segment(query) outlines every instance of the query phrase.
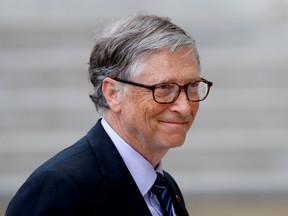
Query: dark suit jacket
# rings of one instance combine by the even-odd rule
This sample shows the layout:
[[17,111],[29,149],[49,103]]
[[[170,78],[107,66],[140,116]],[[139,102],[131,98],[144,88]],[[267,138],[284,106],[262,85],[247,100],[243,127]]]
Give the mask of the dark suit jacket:
[[[64,150],[49,160],[32,173],[11,201],[6,212],[6,216],[40,216],[48,215],[51,216],[70,216],[74,215],[81,216],[94,216],[98,215],[105,216],[150,216],[151,214],[138,188],[120,155],[99,121],[96,125],[81,139],[73,145]],[[167,179],[173,198],[173,205],[178,216],[188,215],[184,203],[181,193],[176,183],[170,175],[165,172],[165,178]]]

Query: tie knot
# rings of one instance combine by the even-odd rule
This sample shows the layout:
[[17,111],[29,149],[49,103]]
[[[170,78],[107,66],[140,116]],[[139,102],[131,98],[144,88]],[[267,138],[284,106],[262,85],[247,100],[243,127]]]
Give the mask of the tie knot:
[[165,179],[162,174],[161,174],[157,172],[157,177],[151,189],[152,191],[152,192],[156,194],[160,192],[161,193],[162,193],[167,190],[167,184]]

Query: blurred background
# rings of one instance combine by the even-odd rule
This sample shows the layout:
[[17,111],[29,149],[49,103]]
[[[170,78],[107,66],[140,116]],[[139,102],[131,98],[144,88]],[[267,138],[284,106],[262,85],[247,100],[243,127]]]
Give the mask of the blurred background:
[[92,127],[99,117],[88,97],[92,86],[88,83],[87,64],[93,43],[93,31],[97,25],[109,23],[139,12],[145,12],[170,17],[172,21],[192,33],[198,42],[202,61],[202,76],[214,82],[211,93],[206,101],[202,102],[196,121],[188,135],[184,146],[170,151],[164,161],[164,166],[177,180],[185,195],[190,214],[195,216],[238,215],[253,216],[288,215],[288,209],[288,78],[288,0],[243,0],[239,1],[223,0],[203,0],[199,1],[187,0],[170,1],[158,0],[133,1],[129,0],[114,1],[110,0],[48,0],[0,0],[0,215],[3,215],[10,199],[33,170],[60,150],[74,143]]

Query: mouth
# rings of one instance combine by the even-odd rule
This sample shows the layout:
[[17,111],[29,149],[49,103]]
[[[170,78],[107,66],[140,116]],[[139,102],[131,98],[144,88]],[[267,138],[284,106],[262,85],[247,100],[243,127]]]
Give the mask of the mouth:
[[181,129],[184,130],[182,129],[186,129],[188,128],[189,130],[190,126],[189,121],[158,121],[166,127],[167,127],[175,129],[179,129],[177,130]]
[[170,121],[159,121],[161,122],[169,124],[182,125],[186,124],[189,122],[183,121],[184,122]]
[[160,122],[170,124],[180,125],[184,125],[188,124],[189,125],[192,120],[192,116],[191,118],[189,117],[190,118],[186,117],[188,118],[162,118],[157,120]]

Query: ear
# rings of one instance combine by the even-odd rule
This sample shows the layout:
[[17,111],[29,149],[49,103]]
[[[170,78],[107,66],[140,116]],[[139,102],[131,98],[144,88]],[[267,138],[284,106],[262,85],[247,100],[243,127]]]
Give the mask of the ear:
[[118,112],[121,110],[120,107],[120,99],[119,92],[117,89],[117,81],[109,77],[107,77],[103,80],[102,87],[102,91],[105,98],[110,108],[113,112]]

